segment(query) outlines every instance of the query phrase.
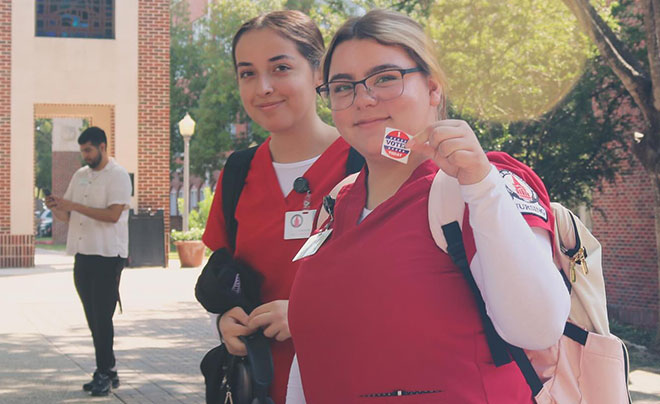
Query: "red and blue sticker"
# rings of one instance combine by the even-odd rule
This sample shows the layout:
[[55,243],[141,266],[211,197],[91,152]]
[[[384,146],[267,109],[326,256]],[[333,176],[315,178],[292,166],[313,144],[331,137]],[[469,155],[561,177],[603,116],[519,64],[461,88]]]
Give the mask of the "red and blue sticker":
[[391,128],[386,128],[385,134],[382,145],[381,154],[384,156],[404,164],[407,164],[409,153],[410,155],[410,149],[406,147],[409,140],[410,140],[411,136],[400,130]]

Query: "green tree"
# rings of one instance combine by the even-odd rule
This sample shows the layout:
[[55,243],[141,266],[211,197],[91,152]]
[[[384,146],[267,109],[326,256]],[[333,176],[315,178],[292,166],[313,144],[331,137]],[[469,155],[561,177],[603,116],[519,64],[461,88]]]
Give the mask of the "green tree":
[[52,189],[52,119],[37,118],[35,122],[35,185],[39,191],[46,189]]
[[434,41],[442,63],[446,67],[450,85],[451,100],[459,112],[489,120],[509,122],[535,119],[553,108],[571,89],[581,75],[585,62],[592,53],[587,38],[581,31],[574,16],[557,0],[437,0],[431,9],[430,17],[426,21],[427,28]]
[[633,117],[624,111],[631,101],[620,84],[612,79],[610,72],[606,71],[600,58],[588,61],[587,68],[573,90],[554,108],[536,119],[506,123],[476,120],[468,116],[461,116],[471,122],[485,149],[505,151],[533,168],[544,182],[552,199],[574,207],[584,203],[590,204],[591,190],[602,186],[602,180],[612,180],[621,169],[623,163],[630,161],[623,135],[630,127]]
[[[553,198],[572,205],[589,200],[589,190],[602,178],[612,178],[622,158],[616,152],[624,146],[618,140],[627,120],[612,122],[609,114],[594,115],[591,105],[598,105],[604,111],[616,110],[625,91],[613,83],[594,58],[595,53],[569,11],[557,0],[472,1],[462,0],[413,1],[367,0],[321,2],[310,0],[293,1],[275,0],[259,2],[221,0],[212,4],[202,55],[207,79],[197,107],[192,113],[198,124],[196,133],[191,142],[191,170],[199,174],[222,167],[226,151],[245,147],[251,142],[261,143],[268,134],[246,116],[240,101],[231,54],[231,38],[243,22],[263,12],[287,7],[303,9],[318,23],[327,42],[338,27],[349,17],[376,7],[395,9],[408,14],[424,25],[434,41],[449,77],[452,116],[466,119],[474,126],[486,148],[506,151],[533,167],[544,179]],[[247,139],[232,138],[231,125],[236,122],[248,123],[249,135]],[[330,111],[319,105],[319,113],[325,121],[331,122]],[[609,147],[602,146],[613,140]]]
[[[171,0],[170,46],[170,156],[174,157],[179,153],[183,152],[183,141],[178,129],[178,122],[189,112],[198,107],[199,99],[207,81],[207,69],[204,63],[202,43],[204,39],[195,35],[191,24],[188,6],[188,2],[184,0]],[[170,166],[174,169],[173,159]]]

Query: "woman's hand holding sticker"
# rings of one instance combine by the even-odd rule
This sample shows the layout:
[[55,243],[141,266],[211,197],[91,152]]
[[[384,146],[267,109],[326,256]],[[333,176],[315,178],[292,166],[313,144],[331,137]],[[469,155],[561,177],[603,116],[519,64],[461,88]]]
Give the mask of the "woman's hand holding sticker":
[[485,178],[490,170],[491,166],[476,136],[468,124],[461,120],[442,120],[433,123],[424,130],[413,137],[407,145],[412,151],[423,154],[434,161],[444,172],[458,180],[460,184],[465,185],[475,184]]

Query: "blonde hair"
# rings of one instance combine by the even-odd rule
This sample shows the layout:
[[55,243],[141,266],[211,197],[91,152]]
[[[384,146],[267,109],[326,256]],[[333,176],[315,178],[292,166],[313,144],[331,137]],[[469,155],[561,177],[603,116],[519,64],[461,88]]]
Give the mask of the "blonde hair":
[[348,20],[340,27],[333,37],[323,61],[323,73],[324,81],[327,82],[329,77],[329,70],[333,54],[337,46],[342,43],[354,39],[371,39],[383,45],[401,47],[426,74],[437,80],[442,89],[441,100],[438,113],[443,120],[446,116],[446,94],[447,82],[445,74],[441,68],[432,42],[421,25],[406,15],[394,11],[381,9],[373,9],[361,17],[355,17]]

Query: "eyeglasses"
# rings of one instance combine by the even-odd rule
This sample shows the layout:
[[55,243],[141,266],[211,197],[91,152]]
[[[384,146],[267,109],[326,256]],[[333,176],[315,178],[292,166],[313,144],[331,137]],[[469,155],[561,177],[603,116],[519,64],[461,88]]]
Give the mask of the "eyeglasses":
[[401,95],[404,89],[404,83],[403,79],[406,74],[423,71],[422,67],[416,67],[407,69],[388,69],[374,73],[358,81],[338,80],[323,84],[316,88],[317,93],[320,95],[324,102],[331,110],[336,111],[347,109],[353,104],[356,97],[357,85],[362,84],[371,96],[381,101],[385,101],[393,99]]

